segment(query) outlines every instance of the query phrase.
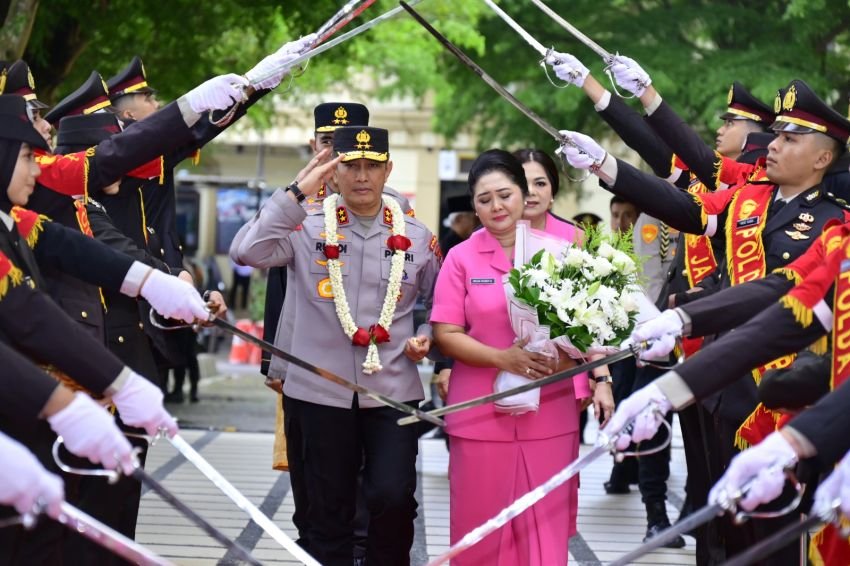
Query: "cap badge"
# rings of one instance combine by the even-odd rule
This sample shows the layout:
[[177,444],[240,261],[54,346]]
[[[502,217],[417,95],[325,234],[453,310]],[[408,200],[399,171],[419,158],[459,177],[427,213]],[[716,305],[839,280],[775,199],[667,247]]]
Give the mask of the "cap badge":
[[802,212],[798,217],[801,221],[808,223],[812,223],[815,219],[812,214],[806,212]]
[[104,94],[108,94],[109,90],[109,89],[106,82],[104,81],[102,77],[101,78],[101,83],[103,88]]
[[796,100],[796,85],[792,85],[786,93],[784,97],[782,106],[783,110],[789,111],[793,110]]
[[345,125],[349,123],[348,119],[347,121],[348,112],[342,105],[335,110],[334,114],[335,118],[333,122],[336,125]]
[[372,145],[370,144],[371,138],[370,134],[366,130],[362,130],[355,136],[356,142],[357,140],[356,148],[360,150],[366,150],[371,149]]
[[781,111],[782,107],[782,102],[781,95],[778,91],[774,101],[774,113],[777,114]]
[[27,78],[30,89],[35,90],[35,83],[34,78],[30,69],[28,67],[27,72]]
[[796,241],[799,240],[805,240],[810,238],[809,236],[801,233],[802,232],[796,231],[792,231],[788,230],[784,232],[792,239]]
[[146,79],[146,72],[144,66],[145,65],[141,62],[140,61],[141,74],[142,78]]
[[734,85],[732,85],[729,90],[727,98],[727,105],[731,105],[734,95]]
[[6,73],[7,75],[6,69],[3,69],[0,73],[0,94],[4,93],[6,81]]

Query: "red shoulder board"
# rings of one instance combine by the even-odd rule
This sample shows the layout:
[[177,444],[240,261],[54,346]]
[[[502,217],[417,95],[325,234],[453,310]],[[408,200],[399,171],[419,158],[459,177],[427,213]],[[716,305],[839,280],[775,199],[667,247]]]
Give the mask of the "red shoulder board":
[[438,245],[438,241],[437,236],[433,235],[432,236],[431,240],[430,238],[429,246],[429,250],[434,251],[435,251],[436,246]]
[[18,206],[14,206],[9,213],[14,220],[19,234],[27,243],[30,248],[34,248],[43,229],[43,222],[50,219],[45,216]]
[[415,212],[413,208],[410,208],[406,213],[406,215],[410,217],[415,218]]
[[316,200],[320,200],[326,198],[327,194],[327,188],[326,184],[323,183],[319,190],[316,194],[315,196]]
[[0,299],[2,299],[7,293],[10,287],[16,286],[22,282],[24,277],[23,272],[12,263],[7,256],[0,252]]
[[343,206],[339,206],[336,212],[338,225],[344,225],[348,224],[349,220],[347,209]]
[[393,217],[392,213],[388,207],[384,207],[383,210],[383,221],[385,225],[391,226],[393,221]]

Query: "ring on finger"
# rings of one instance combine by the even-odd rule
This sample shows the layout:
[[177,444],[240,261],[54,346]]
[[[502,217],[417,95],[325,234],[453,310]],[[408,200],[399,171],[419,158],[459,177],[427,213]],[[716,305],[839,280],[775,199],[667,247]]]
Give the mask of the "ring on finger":
[[531,368],[527,368],[526,370],[526,374],[529,375],[530,375],[532,370]]

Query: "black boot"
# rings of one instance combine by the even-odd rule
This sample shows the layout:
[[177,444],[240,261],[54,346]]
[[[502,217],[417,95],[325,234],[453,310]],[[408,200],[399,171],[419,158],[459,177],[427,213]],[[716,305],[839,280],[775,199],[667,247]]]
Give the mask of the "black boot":
[[[646,502],[647,524],[648,524],[645,538],[642,541],[646,542],[671,526],[667,515],[665,501]],[[686,544],[684,540],[680,535],[662,546],[668,548],[683,548]]]

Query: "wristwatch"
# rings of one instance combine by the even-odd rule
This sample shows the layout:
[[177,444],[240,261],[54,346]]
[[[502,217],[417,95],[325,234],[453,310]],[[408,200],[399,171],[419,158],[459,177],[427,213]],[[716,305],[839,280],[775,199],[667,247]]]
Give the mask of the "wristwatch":
[[608,375],[596,376],[592,376],[592,378],[597,384],[602,383],[606,383],[610,384],[613,383],[613,379],[611,375],[609,373]]
[[304,201],[306,197],[303,192],[299,189],[297,180],[292,182],[289,186],[287,186],[285,190],[292,193],[295,197],[298,203],[300,203]]

